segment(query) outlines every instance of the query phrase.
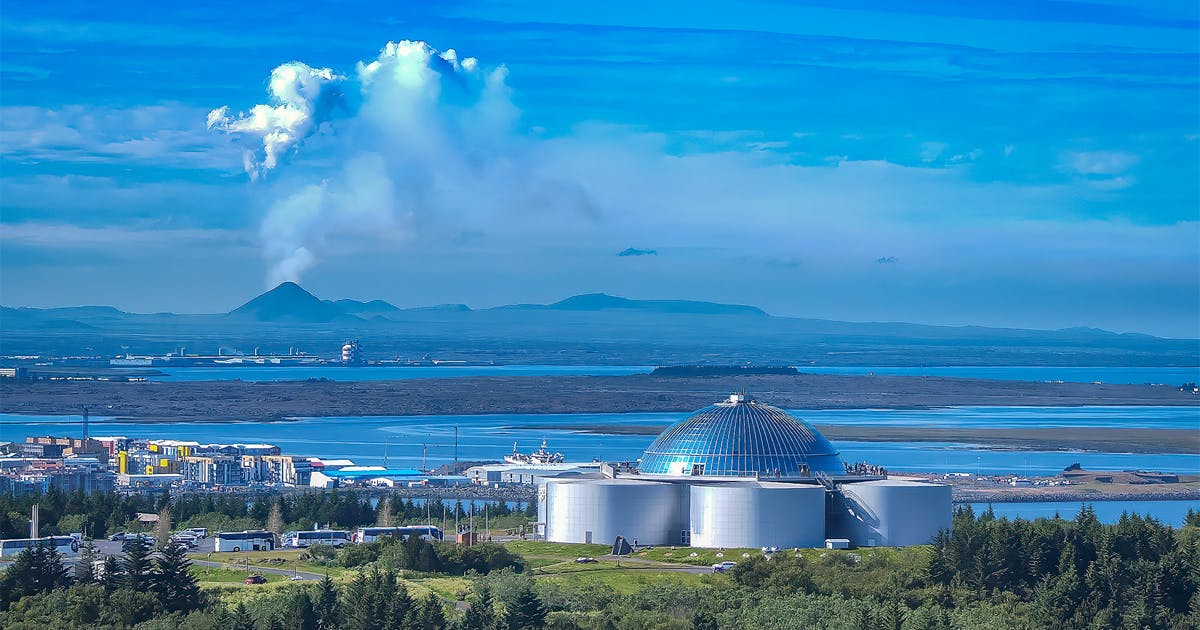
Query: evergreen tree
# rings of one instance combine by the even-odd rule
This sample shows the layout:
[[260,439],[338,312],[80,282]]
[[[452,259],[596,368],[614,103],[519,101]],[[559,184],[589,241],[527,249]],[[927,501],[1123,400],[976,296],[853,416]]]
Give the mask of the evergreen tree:
[[87,539],[81,549],[80,557],[75,566],[74,575],[76,582],[86,584],[99,582],[95,565],[98,559],[98,551],[96,546],[92,540]]
[[506,612],[504,618],[505,627],[509,630],[516,630],[539,629],[544,627],[547,613],[547,608],[529,584],[525,584],[515,595],[513,599],[506,604]]
[[125,557],[121,566],[121,573],[123,577],[122,586],[134,591],[142,591],[149,585],[151,568],[150,554],[151,550],[149,544],[140,537],[125,542]]
[[171,544],[162,549],[160,558],[155,561],[156,567],[151,577],[151,587],[167,610],[171,612],[189,612],[203,605],[203,595],[194,576],[190,572],[191,563],[183,546]]
[[471,601],[464,619],[464,627],[473,630],[494,630],[497,626],[494,601],[490,589],[484,586],[479,586],[476,591],[476,595]]
[[18,554],[5,572],[5,598],[13,602],[22,597],[65,587],[71,582],[67,570],[62,563],[62,555],[51,545],[40,544],[27,548]]
[[228,626],[229,630],[255,630],[255,625],[253,619],[243,603],[239,601],[234,608],[232,612],[232,623]]
[[306,591],[298,591],[288,606],[283,621],[283,626],[290,630],[318,630],[317,617],[312,599]]
[[447,627],[447,623],[441,600],[435,593],[431,592],[422,600],[420,607],[420,630],[442,630]]
[[99,580],[105,591],[109,592],[121,586],[123,581],[123,577],[120,563],[115,555],[110,555],[105,558],[103,565],[103,570]]
[[[417,625],[415,620],[419,617],[415,603],[403,583],[398,583],[396,587],[389,595],[390,603],[388,614],[388,628],[411,628]],[[395,575],[389,572],[391,579],[395,580]]]
[[320,630],[332,630],[340,626],[340,618],[338,604],[338,591],[332,579],[327,575],[318,585],[317,597],[314,603],[314,610],[316,618],[316,627]]

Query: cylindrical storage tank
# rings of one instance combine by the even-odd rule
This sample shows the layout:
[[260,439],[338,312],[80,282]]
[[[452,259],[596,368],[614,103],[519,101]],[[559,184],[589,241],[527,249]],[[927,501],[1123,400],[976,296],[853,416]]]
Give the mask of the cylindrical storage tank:
[[729,483],[695,484],[690,488],[690,546],[708,548],[821,547],[825,538],[825,489],[820,486],[778,483]]
[[633,481],[619,479],[546,480],[544,502],[540,501],[547,540],[551,542],[612,544],[617,536],[623,536],[631,543],[646,545],[680,544],[686,530],[687,486],[682,484]]
[[835,537],[851,539],[857,546],[902,546],[926,544],[941,530],[950,528],[952,515],[952,489],[949,485],[891,479],[887,480],[843,484],[844,507],[848,512],[838,520],[849,525]]

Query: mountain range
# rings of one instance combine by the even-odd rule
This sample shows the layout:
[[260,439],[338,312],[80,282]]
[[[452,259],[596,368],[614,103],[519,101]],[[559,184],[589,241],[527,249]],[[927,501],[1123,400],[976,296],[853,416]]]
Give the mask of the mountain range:
[[[381,300],[365,302],[347,299],[333,301],[322,300],[293,282],[284,282],[228,313],[227,317],[248,321],[286,323],[317,323],[380,319],[389,319],[394,315],[404,313],[437,313],[466,312],[474,310],[464,304],[453,304],[403,309]],[[599,293],[573,296],[551,304],[519,304],[502,306],[483,310],[496,311],[570,311],[593,312],[623,311],[630,313],[717,315],[767,317],[765,312],[757,307],[682,300],[636,300]]]
[[1066,365],[1170,366],[1200,364],[1200,342],[1080,327],[1057,330],[1039,330],[881,322],[851,322],[773,316],[753,306],[682,300],[638,300],[598,293],[573,296],[551,304],[516,304],[476,310],[460,303],[405,309],[381,300],[322,299],[288,281],[223,314],[136,314],[103,305],[45,309],[0,307],[0,355],[158,353],[180,347],[286,352],[296,347],[322,353],[350,338],[361,338],[370,357],[436,356],[505,362],[663,364],[755,361],[797,364],[815,361],[828,365]]

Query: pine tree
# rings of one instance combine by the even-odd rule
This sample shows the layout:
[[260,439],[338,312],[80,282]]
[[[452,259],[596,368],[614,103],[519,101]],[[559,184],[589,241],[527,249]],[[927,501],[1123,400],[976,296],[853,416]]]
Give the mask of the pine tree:
[[[388,628],[408,628],[415,626],[414,619],[418,617],[415,603],[403,583],[397,582],[396,588],[389,595]],[[395,580],[395,575],[389,572],[390,579]]]
[[98,551],[96,546],[91,539],[85,541],[82,547],[79,559],[75,566],[74,576],[77,583],[89,584],[98,582],[97,573],[95,565],[98,558]]
[[497,623],[492,594],[488,588],[482,585],[477,588],[476,595],[472,600],[464,618],[464,627],[473,630],[492,630],[497,627]]
[[151,567],[150,555],[151,551],[148,543],[139,536],[126,542],[125,551],[125,557],[121,565],[121,573],[123,577],[121,585],[135,591],[142,591],[148,586]]
[[421,603],[420,610],[420,630],[442,630],[447,627],[447,624],[441,600],[435,593],[430,592]]
[[232,623],[228,626],[229,630],[255,630],[255,625],[253,619],[245,606],[243,602],[238,602],[232,612]]
[[289,604],[282,625],[290,630],[318,630],[317,617],[312,599],[306,591],[301,591],[296,593],[293,599]]
[[338,591],[332,579],[327,575],[318,585],[317,597],[314,603],[314,610],[316,618],[316,627],[320,630],[332,630],[340,626],[340,617],[338,605]]
[[203,605],[203,595],[194,576],[190,572],[191,563],[183,546],[171,544],[162,549],[160,558],[155,561],[156,567],[151,577],[151,587],[167,610],[173,612],[189,612]]
[[121,586],[124,580],[122,572],[121,565],[116,556],[110,555],[105,558],[103,566],[103,573],[100,577],[100,582],[106,592],[110,592],[115,589]]
[[516,630],[539,629],[544,627],[547,613],[547,608],[530,586],[526,584],[506,606],[506,612],[504,618],[505,626],[510,630]]
[[6,571],[4,580],[10,597],[14,600],[24,596],[40,593],[67,586],[70,582],[67,568],[62,565],[62,555],[53,546],[40,544],[27,548],[18,554]]

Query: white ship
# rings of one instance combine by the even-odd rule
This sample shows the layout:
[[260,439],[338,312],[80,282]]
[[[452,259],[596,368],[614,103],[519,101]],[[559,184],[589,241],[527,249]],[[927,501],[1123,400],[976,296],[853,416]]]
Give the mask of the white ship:
[[546,441],[543,439],[540,449],[529,454],[520,453],[516,442],[514,442],[513,451],[511,455],[505,457],[505,462],[511,464],[555,464],[564,462],[564,457],[561,453],[548,451]]

